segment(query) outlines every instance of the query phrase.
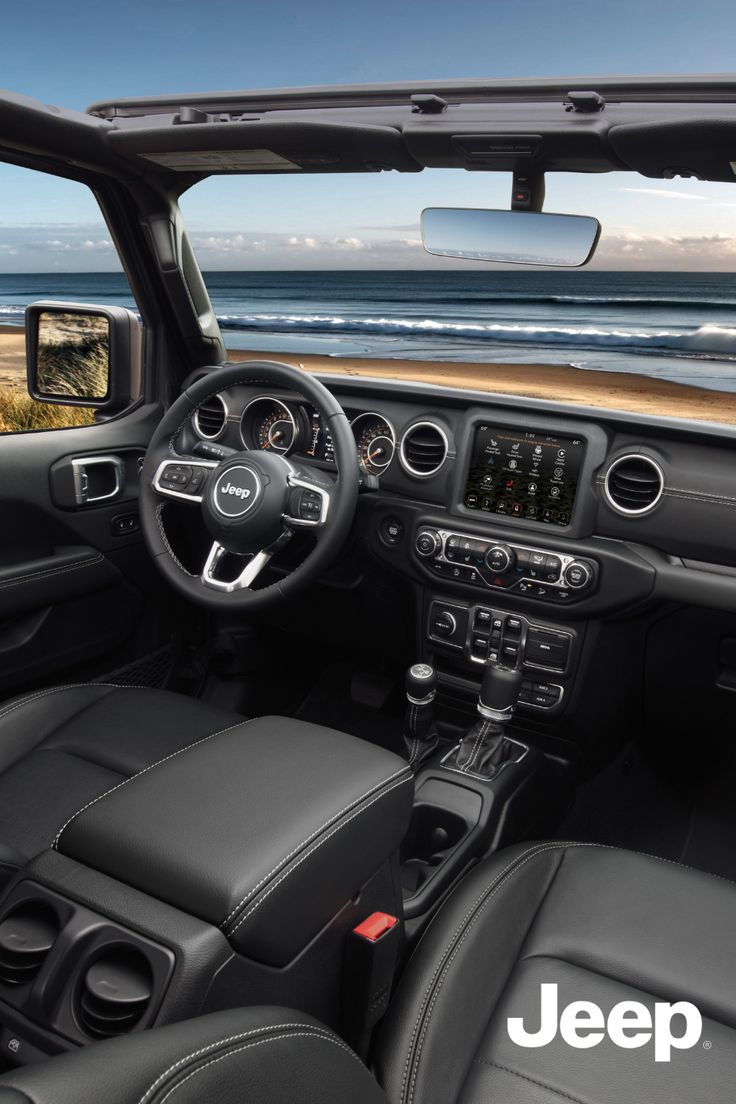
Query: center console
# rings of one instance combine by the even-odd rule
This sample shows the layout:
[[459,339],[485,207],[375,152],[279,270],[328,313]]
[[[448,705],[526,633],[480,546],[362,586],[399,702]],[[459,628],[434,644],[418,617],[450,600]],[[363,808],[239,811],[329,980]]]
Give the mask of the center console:
[[82,810],[61,830],[53,849],[42,853],[10,882],[0,902],[0,1043],[6,1055],[23,1062],[71,1047],[224,1008],[263,1003],[296,1007],[338,1027],[343,1017],[342,974],[346,935],[375,911],[402,918],[398,854],[412,811],[413,777],[407,763],[381,748],[336,731],[285,718],[267,717],[240,724],[188,748],[123,783]]

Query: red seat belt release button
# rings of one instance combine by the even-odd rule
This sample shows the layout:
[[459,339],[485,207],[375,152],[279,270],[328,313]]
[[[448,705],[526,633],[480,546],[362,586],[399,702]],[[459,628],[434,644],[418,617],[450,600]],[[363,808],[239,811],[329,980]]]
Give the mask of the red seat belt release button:
[[395,927],[398,923],[397,917],[381,912],[375,912],[353,929],[354,934],[367,940],[373,943],[377,942],[380,938]]

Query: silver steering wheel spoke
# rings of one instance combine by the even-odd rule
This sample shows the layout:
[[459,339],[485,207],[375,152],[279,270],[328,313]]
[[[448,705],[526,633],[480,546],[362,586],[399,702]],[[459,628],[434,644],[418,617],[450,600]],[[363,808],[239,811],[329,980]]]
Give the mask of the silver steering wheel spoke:
[[285,529],[278,540],[268,548],[249,556],[237,557],[247,561],[241,572],[232,580],[218,579],[216,575],[218,566],[228,553],[227,549],[217,541],[213,542],[201,575],[201,580],[204,585],[216,590],[226,593],[249,589],[270,561],[289,541],[292,534]]
[[177,457],[162,460],[158,466],[152,481],[152,488],[163,497],[201,505],[208,477],[211,471],[219,466],[219,461],[197,459],[190,457]]

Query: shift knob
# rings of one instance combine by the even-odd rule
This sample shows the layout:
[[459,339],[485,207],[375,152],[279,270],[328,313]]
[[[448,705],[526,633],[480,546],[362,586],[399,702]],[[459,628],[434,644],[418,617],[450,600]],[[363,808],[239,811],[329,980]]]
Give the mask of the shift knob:
[[429,664],[419,663],[413,665],[408,669],[405,681],[406,694],[408,701],[412,704],[427,704],[433,700],[435,695],[437,682],[435,669]]
[[520,694],[523,675],[520,664],[516,669],[499,666],[494,663],[486,663],[478,701],[478,711],[487,719],[499,721],[509,720],[513,713]]

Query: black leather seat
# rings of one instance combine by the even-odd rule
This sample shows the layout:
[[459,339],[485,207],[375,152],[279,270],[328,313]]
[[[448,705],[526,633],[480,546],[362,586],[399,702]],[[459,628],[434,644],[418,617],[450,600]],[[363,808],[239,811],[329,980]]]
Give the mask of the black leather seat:
[[190,698],[164,691],[99,684],[80,684],[45,690],[0,705],[0,885],[30,858],[49,847],[66,821],[96,797],[161,759],[193,743],[237,723],[243,718]]
[[[104,1044],[0,1078],[0,1104],[148,1104],[337,1104],[347,1100],[360,1104],[547,1104],[723,1104],[734,1099],[736,1061],[736,885],[659,859],[592,845],[543,843],[505,850],[477,867],[463,882],[429,928],[404,975],[378,1039],[375,1080],[336,1036],[300,1013],[271,1009],[249,1009],[225,1013]],[[689,1001],[702,1012],[702,1035],[687,1049],[672,1049],[670,1061],[656,1061],[653,1042],[627,1050],[606,1037],[588,1049],[573,1048],[558,1035],[544,1047],[525,1048],[509,1038],[507,1017],[523,1017],[528,1032],[540,1028],[540,985],[557,984],[560,1010],[572,1001],[593,1001],[605,1016],[622,1000],[639,1002],[651,1011],[657,1003]],[[673,1035],[683,1034],[673,1020]]]
[[[428,930],[411,961],[382,1028],[376,1069],[391,1104],[489,1104],[723,1104],[734,1099],[736,1079],[736,884],[659,859],[597,845],[542,843],[508,849],[483,862],[463,881]],[[573,1001],[595,1002],[606,1016],[621,1000],[640,1002],[652,1011],[656,1002],[692,1002],[703,1016],[702,1036],[690,1049],[672,1050],[670,1061],[656,1061],[653,1041],[635,1049],[623,1049],[607,1037],[588,1049],[576,1049],[557,1034],[550,1044],[531,1049],[511,1041],[507,1018],[523,1017],[527,1032],[540,1028],[540,988],[543,983],[557,985],[559,1013]],[[672,1025],[674,1035],[684,1031],[680,1017]]]

